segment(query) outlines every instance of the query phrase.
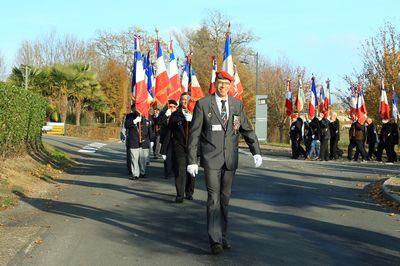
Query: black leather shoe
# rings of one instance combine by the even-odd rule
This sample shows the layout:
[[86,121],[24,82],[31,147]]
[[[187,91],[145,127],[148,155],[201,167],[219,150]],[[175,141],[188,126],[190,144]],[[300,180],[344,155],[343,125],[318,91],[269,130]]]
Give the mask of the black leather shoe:
[[176,197],[175,200],[176,203],[183,203],[183,198],[181,197]]
[[140,174],[139,178],[146,178],[147,177],[146,174]]
[[185,199],[189,200],[193,200],[193,196],[190,195],[185,197],[187,198]]
[[230,250],[232,246],[228,243],[226,242],[224,243],[223,244],[223,249],[228,250]]
[[211,253],[214,255],[220,254],[223,250],[223,246],[221,244],[217,243],[215,245],[214,243],[211,247]]

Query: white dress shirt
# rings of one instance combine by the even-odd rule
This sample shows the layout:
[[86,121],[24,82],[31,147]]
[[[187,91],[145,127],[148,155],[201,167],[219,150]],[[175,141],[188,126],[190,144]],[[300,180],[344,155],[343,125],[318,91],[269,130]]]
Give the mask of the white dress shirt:
[[[224,100],[220,97],[219,97],[217,93],[215,93],[216,102],[220,113],[221,115],[222,104],[221,100]],[[225,106],[226,106],[227,118],[229,117],[229,110],[228,97],[226,97],[225,101],[226,99]]]

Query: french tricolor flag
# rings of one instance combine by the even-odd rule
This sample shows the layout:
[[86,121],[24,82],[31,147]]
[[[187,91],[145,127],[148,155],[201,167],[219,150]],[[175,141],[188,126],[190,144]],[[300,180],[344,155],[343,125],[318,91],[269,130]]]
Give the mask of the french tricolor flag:
[[215,56],[212,56],[211,58],[212,70],[211,79],[210,83],[209,94],[211,94],[215,93],[215,83],[216,77],[217,65],[217,61]]
[[181,86],[180,77],[178,72],[178,68],[177,61],[174,54],[173,47],[173,42],[171,39],[170,43],[169,50],[170,61],[169,59],[169,76],[170,86],[168,90],[168,99],[172,99],[178,101],[180,97],[181,93]]
[[160,43],[157,39],[156,44],[156,53],[157,57],[156,62],[156,77],[155,92],[155,96],[156,102],[162,106],[163,106],[167,103],[168,99],[168,89],[170,85],[169,83],[169,79],[164,60]]
[[142,57],[140,52],[138,52],[137,55],[136,59],[135,72],[135,100],[136,108],[139,113],[141,113],[142,116],[147,117],[149,116],[149,94],[147,89],[146,80],[146,76]]
[[237,99],[242,100],[243,88],[241,83],[240,78],[238,74],[237,67],[238,66],[234,65],[234,75],[233,92],[232,96],[236,98]]
[[231,50],[231,39],[228,31],[226,34],[226,36],[224,52],[223,60],[222,69],[223,70],[230,74],[233,78],[234,74],[234,67],[232,55]]
[[187,56],[186,61],[186,62],[183,68],[181,82],[181,88],[182,93],[184,92],[188,92],[189,88],[189,60]]
[[292,114],[293,110],[292,96],[291,87],[291,83],[290,79],[287,79],[286,84],[286,96],[285,103],[286,113],[289,117]]
[[318,99],[316,89],[315,81],[315,77],[312,77],[311,82],[311,97],[309,105],[309,116],[311,119],[316,116],[316,112],[315,112],[318,105]]
[[362,88],[362,84],[359,84],[357,88],[357,94],[358,92],[357,101],[356,109],[357,111],[357,116],[360,118],[366,117],[367,113],[366,105],[365,102]]
[[196,102],[200,99],[204,97],[204,94],[201,88],[197,78],[194,71],[193,67],[191,67],[191,73],[192,71],[190,78],[189,87],[190,97],[187,109],[191,112],[193,112],[195,105]]
[[384,85],[384,79],[382,79],[381,82],[380,101],[379,109],[379,113],[382,119],[385,120],[386,120],[390,118],[390,108],[387,97],[386,91]]
[[396,123],[399,117],[398,104],[398,98],[396,92],[394,88],[394,85],[392,88],[392,117],[395,119]]

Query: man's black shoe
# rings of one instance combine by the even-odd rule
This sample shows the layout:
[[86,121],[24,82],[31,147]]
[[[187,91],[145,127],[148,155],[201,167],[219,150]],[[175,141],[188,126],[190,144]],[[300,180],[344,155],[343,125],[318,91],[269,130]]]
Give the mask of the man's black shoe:
[[228,243],[226,242],[224,243],[223,244],[223,249],[230,250],[232,246]]
[[176,197],[175,200],[176,203],[183,203],[183,198],[181,197]]
[[190,195],[185,197],[187,198],[185,199],[189,200],[193,200],[193,196]]
[[136,176],[133,176],[132,178],[133,180],[137,180],[140,179]]
[[146,178],[147,177],[146,174],[140,174],[139,178]]
[[215,245],[214,243],[211,247],[211,253],[214,255],[220,254],[223,250],[223,246],[221,244],[217,243]]

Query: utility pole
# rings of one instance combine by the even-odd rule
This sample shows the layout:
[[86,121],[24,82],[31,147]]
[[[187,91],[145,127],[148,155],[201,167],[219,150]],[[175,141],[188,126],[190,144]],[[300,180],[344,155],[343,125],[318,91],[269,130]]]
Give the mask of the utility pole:
[[258,95],[258,84],[259,68],[259,55],[258,51],[255,55],[256,63],[256,82],[255,91],[255,95]]

